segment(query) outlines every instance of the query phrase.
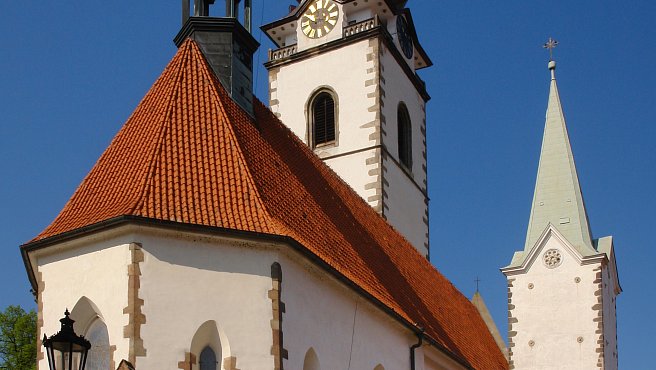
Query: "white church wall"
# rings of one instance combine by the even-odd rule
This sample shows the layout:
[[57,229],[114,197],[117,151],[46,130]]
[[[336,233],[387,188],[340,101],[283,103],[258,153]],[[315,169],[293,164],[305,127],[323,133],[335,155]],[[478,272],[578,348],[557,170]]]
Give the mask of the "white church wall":
[[[598,356],[596,326],[593,321],[598,316],[594,307],[597,303],[596,292],[598,285],[595,281],[597,264],[580,265],[575,256],[559,239],[551,235],[537,252],[536,258],[524,274],[508,276],[512,285],[510,289],[511,297],[510,319],[512,324],[510,336],[512,354],[511,359],[515,369],[550,369],[577,370],[589,368],[590,364],[596,364]],[[545,252],[552,249],[559,251],[561,258],[560,264],[554,268],[548,268],[543,259]]]
[[393,162],[386,158],[383,165],[386,169],[385,179],[388,183],[387,190],[388,197],[385,201],[386,209],[384,213],[389,223],[393,225],[422,255],[426,255],[428,250],[425,246],[428,242],[428,226],[424,221],[426,205],[424,201],[424,198],[415,186],[408,178],[405,172]]
[[[100,317],[107,327],[110,344],[115,345],[114,358],[119,360],[128,356],[128,340],[123,337],[123,327],[128,324],[128,317],[122,313],[128,302],[128,279],[127,268],[130,257],[129,245],[125,238],[119,239],[98,235],[99,236],[66,243],[34,253],[41,278],[41,283],[45,282],[41,295],[43,324],[40,335],[46,334],[50,336],[61,330],[59,321],[67,307],[70,311],[82,297],[86,297],[98,309]],[[38,369],[49,369],[46,358],[39,360]],[[82,335],[87,328],[82,328],[76,325],[76,329]],[[91,324],[94,320],[86,316],[84,320]]]
[[[386,207],[384,213],[390,223],[406,237],[424,256],[428,251],[425,246],[428,242],[427,208],[426,199],[421,189],[426,190],[426,159],[425,118],[424,101],[390,52],[383,47],[381,55],[381,63],[384,67],[382,88],[385,92],[383,99],[382,114],[385,118],[383,126],[383,144],[394,160],[384,156],[384,166],[385,193],[387,197],[384,201]],[[411,171],[401,168],[399,160],[398,145],[398,124],[397,119],[398,109],[401,102],[405,104],[411,119],[412,159],[412,166]]]
[[370,51],[369,42],[365,40],[340,48],[339,52],[319,54],[290,64],[280,66],[271,82],[271,89],[276,89],[271,98],[276,102],[271,104],[271,108],[292,131],[305,142],[309,142],[307,117],[308,102],[315,92],[323,88],[333,90],[337,97],[336,103],[338,112],[337,123],[337,146],[321,146],[321,156],[332,156],[346,153],[370,146],[369,135],[375,133],[375,127],[361,127],[375,120],[377,114],[366,109],[375,104],[375,100],[366,95],[375,92],[375,85],[364,88],[366,81],[371,77],[366,70],[374,65],[365,59]]
[[337,52],[320,54],[280,67],[270,75],[271,101],[271,109],[304,142],[309,142],[308,123],[308,102],[318,90],[325,88],[335,92],[337,106],[336,143],[325,145],[315,149],[315,153],[324,158],[329,158],[326,162],[365,200],[377,195],[376,189],[368,185],[377,181],[378,162],[367,164],[367,160],[374,157],[374,149],[367,149],[377,145],[378,129],[375,124],[377,113],[368,109],[377,104],[377,98],[371,94],[376,94],[376,85],[367,82],[374,78],[375,72],[366,72],[374,67],[374,61],[367,61],[367,54],[374,52],[367,39],[350,45],[344,46]]
[[[386,369],[404,369],[409,368],[410,347],[418,341],[414,334],[364,298],[357,295],[348,287],[298,255],[282,252],[281,262],[282,270],[282,300],[286,306],[283,318],[284,347],[289,351],[289,359],[285,361],[285,369],[303,369],[303,362],[308,349],[312,348],[316,353],[322,369],[373,369],[380,364]],[[457,369],[461,367],[435,350],[429,348],[434,358],[448,367],[426,367],[425,369]],[[422,356],[418,356],[418,370],[423,370]]]
[[[175,368],[192,346],[196,349],[202,349],[206,344],[193,340],[199,329],[210,319],[216,323],[221,349],[213,348],[220,364],[232,357],[236,358],[237,368],[250,369],[267,369],[273,367],[271,321],[273,317],[271,302],[268,293],[272,286],[271,273],[271,264],[274,259],[272,252],[246,243],[236,243],[201,237],[190,237],[182,235],[173,238],[168,232],[165,236],[144,235],[139,237],[144,253],[144,261],[141,267],[142,275],[140,296],[144,301],[143,312],[146,317],[146,324],[140,329],[148,355],[136,360],[139,369],[166,369]],[[194,353],[197,359],[201,353]]]
[[425,106],[423,99],[391,53],[387,48],[382,47],[381,60],[384,71],[382,75],[384,81],[381,85],[385,92],[383,99],[382,115],[385,117],[383,143],[391,155],[398,161],[398,138],[397,115],[399,103],[403,102],[406,106],[411,119],[412,151],[412,176],[415,182],[423,186],[426,176],[425,166],[426,160],[423,155],[425,151],[425,135],[422,130],[426,123]]

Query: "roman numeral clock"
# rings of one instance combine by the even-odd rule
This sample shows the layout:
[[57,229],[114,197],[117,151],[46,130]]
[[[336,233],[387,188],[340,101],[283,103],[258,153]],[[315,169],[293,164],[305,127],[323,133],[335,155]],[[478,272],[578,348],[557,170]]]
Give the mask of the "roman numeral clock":
[[337,23],[339,15],[339,9],[335,3],[331,0],[315,0],[308,8],[301,18],[301,25],[303,33],[310,38],[319,38],[331,32]]

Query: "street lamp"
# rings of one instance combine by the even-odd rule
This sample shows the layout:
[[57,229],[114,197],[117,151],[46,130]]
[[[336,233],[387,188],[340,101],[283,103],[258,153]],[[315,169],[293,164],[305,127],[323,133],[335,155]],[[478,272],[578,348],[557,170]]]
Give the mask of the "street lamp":
[[70,313],[66,309],[64,318],[60,319],[61,325],[61,330],[56,334],[48,338],[44,333],[43,344],[46,349],[50,370],[84,370],[87,358],[87,354],[91,346],[90,342],[82,336],[78,336],[74,331],[73,326],[74,320],[69,318]]

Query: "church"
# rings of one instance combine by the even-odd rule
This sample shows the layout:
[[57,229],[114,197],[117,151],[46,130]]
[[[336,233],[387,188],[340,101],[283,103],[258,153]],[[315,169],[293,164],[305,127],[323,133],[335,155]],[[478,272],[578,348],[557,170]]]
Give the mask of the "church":
[[[470,302],[429,261],[426,134],[428,90],[416,71],[433,65],[420,43],[406,0],[301,0],[285,17],[260,28],[278,47],[268,54],[269,100],[266,106],[253,95],[253,55],[260,45],[252,35],[251,0],[226,0],[223,16],[209,16],[215,0],[182,0],[182,27],[174,40],[178,51],[52,223],[20,249],[38,305],[37,338],[56,334],[63,311],[68,308],[76,331],[91,342],[86,369],[280,370],[595,369],[617,369],[615,297],[621,292],[611,237],[592,239],[556,85],[554,61],[550,61],[551,83],[544,138],[526,245],[502,271],[508,279],[509,332],[507,348],[479,295]],[[38,370],[49,368],[39,338],[37,354]]]

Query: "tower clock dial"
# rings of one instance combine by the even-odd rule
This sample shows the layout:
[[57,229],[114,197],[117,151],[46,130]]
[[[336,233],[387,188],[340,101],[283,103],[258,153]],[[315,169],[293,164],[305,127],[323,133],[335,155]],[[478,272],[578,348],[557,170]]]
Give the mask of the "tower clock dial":
[[301,16],[301,27],[303,32],[307,37],[315,39],[322,37],[330,33],[337,23],[339,15],[339,7],[331,0],[313,0],[305,13]]
[[407,21],[404,16],[398,15],[396,23],[398,40],[403,53],[407,59],[411,59],[413,55],[413,42],[411,37],[409,33]]

